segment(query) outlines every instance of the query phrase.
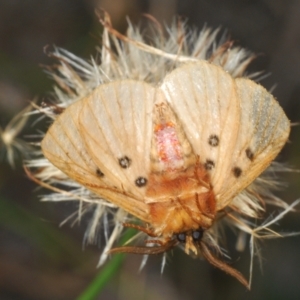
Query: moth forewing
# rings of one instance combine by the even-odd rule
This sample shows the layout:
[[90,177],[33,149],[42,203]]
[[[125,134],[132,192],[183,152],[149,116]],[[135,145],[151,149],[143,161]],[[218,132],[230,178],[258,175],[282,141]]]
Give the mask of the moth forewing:
[[255,180],[270,164],[278,154],[286,142],[288,138],[290,130],[290,123],[284,112],[272,95],[261,86],[248,79],[236,79],[236,84],[241,107],[241,118],[239,126],[239,133],[231,159],[232,165],[232,171],[226,179],[223,186],[218,195],[220,200],[217,204],[218,209],[221,209],[230,203],[233,198]]
[[152,123],[152,113],[155,94],[155,89],[146,83],[135,81],[126,80],[107,84],[103,86],[85,100],[85,103],[79,117],[81,135],[84,140],[87,150],[99,168],[107,170],[105,175],[113,181],[120,190],[132,193],[142,201],[145,191],[145,187],[139,187],[136,183],[137,178],[147,178],[149,170],[149,164]]
[[[67,175],[105,199],[123,208],[142,220],[148,221],[148,210],[143,197],[143,188],[137,189],[134,180],[127,185],[128,176],[124,170],[124,166],[131,167],[131,159],[136,161],[134,170],[141,176],[146,176],[146,159],[143,170],[140,156],[144,155],[143,150],[147,153],[147,143],[141,138],[142,134],[150,136],[151,126],[150,122],[154,99],[154,91],[150,86],[137,82],[126,82],[103,85],[96,89],[92,94],[68,107],[56,120],[46,134],[41,144],[42,150],[46,158]],[[126,99],[120,100],[121,95],[126,97],[127,103],[131,101],[135,103],[136,107],[131,109],[139,116],[125,115],[118,116],[118,110],[123,108],[118,106]],[[122,158],[110,149],[115,146],[112,141],[113,134],[117,134],[116,138],[121,140],[122,145],[117,145],[120,154],[124,150]],[[132,131],[132,136],[127,131],[134,128],[128,129],[126,122],[136,122],[137,118],[144,121]],[[129,145],[130,141],[137,145],[134,152],[126,147],[125,142]],[[116,102],[116,98],[111,95],[118,95],[120,101],[113,106],[109,101]],[[113,127],[115,113],[119,119],[116,124],[117,128]],[[131,153],[132,156],[126,164],[127,153]],[[86,117],[88,122],[81,122]],[[86,109],[92,107],[92,112]],[[112,134],[112,127],[115,130]],[[123,173],[118,170],[122,169]],[[133,179],[137,179],[138,175]]]
[[86,181],[88,182],[95,179],[97,167],[86,150],[85,144],[80,135],[78,125],[78,115],[82,108],[82,102],[78,101],[67,108],[67,110],[61,114],[51,126],[41,143],[41,147],[45,157],[59,169],[72,178],[81,182]]
[[176,113],[195,152],[200,158],[201,163],[205,166],[210,175],[211,183],[216,194],[223,186],[224,181],[232,168],[232,163],[229,157],[233,152],[238,135],[240,118],[240,103],[238,99],[236,86],[233,78],[219,67],[200,60],[199,62],[191,64],[186,64],[167,75],[161,87],[165,94],[167,100]]
[[142,221],[147,222],[145,223],[150,223],[151,221],[149,214],[149,210],[148,205],[144,203],[143,198],[137,197],[133,194],[125,192],[119,189],[116,189],[110,186],[102,186],[101,184],[97,184],[96,181],[92,182],[83,182],[77,181],[85,186],[85,187],[93,192],[104,200],[108,201],[123,209],[128,213]]

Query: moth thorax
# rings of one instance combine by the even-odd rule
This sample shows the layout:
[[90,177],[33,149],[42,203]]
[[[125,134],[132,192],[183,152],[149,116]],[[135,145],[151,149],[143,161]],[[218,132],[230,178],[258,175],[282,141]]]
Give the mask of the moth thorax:
[[215,217],[215,198],[212,190],[208,190],[205,192],[178,198],[171,201],[151,203],[149,203],[151,222],[152,225],[156,234],[168,237],[179,233],[198,229],[199,228],[206,229],[210,228]]
[[151,173],[148,178],[149,179],[147,188],[145,201],[149,207],[149,213],[153,227],[157,235],[171,236],[178,233],[201,228],[208,228],[211,226],[215,216],[216,210],[215,198],[213,190],[210,184],[210,178],[202,163],[198,162],[184,170],[179,170],[176,172],[171,172],[173,176],[170,176],[170,172],[156,173]]
[[185,169],[196,162],[196,157],[193,153],[192,148],[179,122],[174,113],[167,103],[161,103],[154,106],[153,130],[151,152],[151,171],[155,173],[157,172],[172,171],[183,169]]

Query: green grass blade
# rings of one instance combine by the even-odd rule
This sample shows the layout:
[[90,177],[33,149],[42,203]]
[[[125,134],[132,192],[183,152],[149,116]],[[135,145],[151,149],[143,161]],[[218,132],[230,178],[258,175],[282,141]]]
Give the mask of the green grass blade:
[[[90,300],[94,299],[99,295],[102,290],[114,275],[120,268],[122,264],[126,254],[122,253],[118,253],[120,254],[114,254],[112,258],[107,264],[99,273],[90,284],[76,300]],[[120,245],[123,245],[127,240],[133,236],[136,232],[134,229],[127,229],[122,239],[121,240]]]

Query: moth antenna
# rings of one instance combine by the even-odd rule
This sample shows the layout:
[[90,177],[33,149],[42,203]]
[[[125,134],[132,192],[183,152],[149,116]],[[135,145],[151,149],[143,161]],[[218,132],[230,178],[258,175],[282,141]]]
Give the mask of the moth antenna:
[[204,257],[209,263],[227,273],[235,278],[239,281],[249,290],[250,290],[250,285],[249,283],[241,273],[216,257],[214,256],[204,242],[201,242],[199,245],[201,252]]
[[157,247],[134,247],[136,246],[128,247],[129,246],[119,247],[115,248],[108,251],[109,254],[122,253],[127,253],[138,254],[147,255],[160,254],[170,250],[171,249],[178,244],[178,240],[174,239],[168,242],[164,245]]
[[166,244],[162,241],[158,239],[148,239],[150,240],[146,240],[145,243],[146,244],[157,244],[162,246]]

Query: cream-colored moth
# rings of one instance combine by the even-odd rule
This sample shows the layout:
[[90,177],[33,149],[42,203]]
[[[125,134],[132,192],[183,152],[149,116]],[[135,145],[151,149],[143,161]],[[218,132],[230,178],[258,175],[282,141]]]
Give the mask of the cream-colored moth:
[[[174,245],[174,240],[185,243],[187,252],[191,250],[197,254],[205,246],[201,241],[203,232],[212,226],[217,213],[225,208],[239,192],[249,185],[274,159],[285,143],[289,135],[290,123],[283,111],[271,94],[259,85],[247,79],[234,79],[219,67],[204,61],[193,63],[186,63],[169,73],[164,79],[161,85],[155,86],[140,81],[128,80],[121,80],[99,86],[90,95],[68,107],[51,126],[42,142],[43,153],[54,165],[70,177],[100,196],[110,201],[148,224],[147,231],[160,240],[162,250],[168,249],[168,245]],[[151,253],[154,249],[150,248],[144,253]]]
[[[111,27],[107,15],[102,21],[105,27],[101,66],[96,68],[76,59],[68,53],[56,54],[62,62],[62,74],[68,81],[57,80],[61,86],[77,87],[78,98],[57,117],[46,134],[41,145],[45,157],[68,177],[98,196],[135,217],[140,223],[125,223],[126,227],[133,227],[147,234],[148,240],[144,247],[126,246],[114,249],[109,252],[128,252],[144,254],[158,254],[171,249],[176,245],[181,245],[187,253],[205,257],[210,263],[235,277],[248,288],[249,284],[243,275],[219,258],[221,251],[218,245],[218,223],[225,219],[244,232],[252,234],[252,230],[239,216],[257,218],[262,209],[260,192],[252,183],[271,163],[287,141],[290,129],[290,122],[273,96],[259,84],[241,76],[251,57],[247,60],[241,59],[239,65],[233,64],[235,52],[242,57],[240,50],[234,49],[227,52],[226,47],[216,48],[209,62],[204,59],[213,42],[215,35],[205,31],[196,42],[193,57],[177,54],[185,49],[180,45],[170,47],[174,53],[147,45],[141,41],[139,34],[135,42],[133,30],[128,37],[122,36]],[[88,74],[96,74],[97,80],[102,82],[92,89],[82,83],[70,70],[72,64]],[[109,33],[120,57],[117,61],[111,53]],[[122,40],[124,49],[120,49],[117,38]],[[59,97],[66,99],[60,92]],[[70,84],[70,77],[75,83]],[[99,70],[104,74],[99,76]]]

